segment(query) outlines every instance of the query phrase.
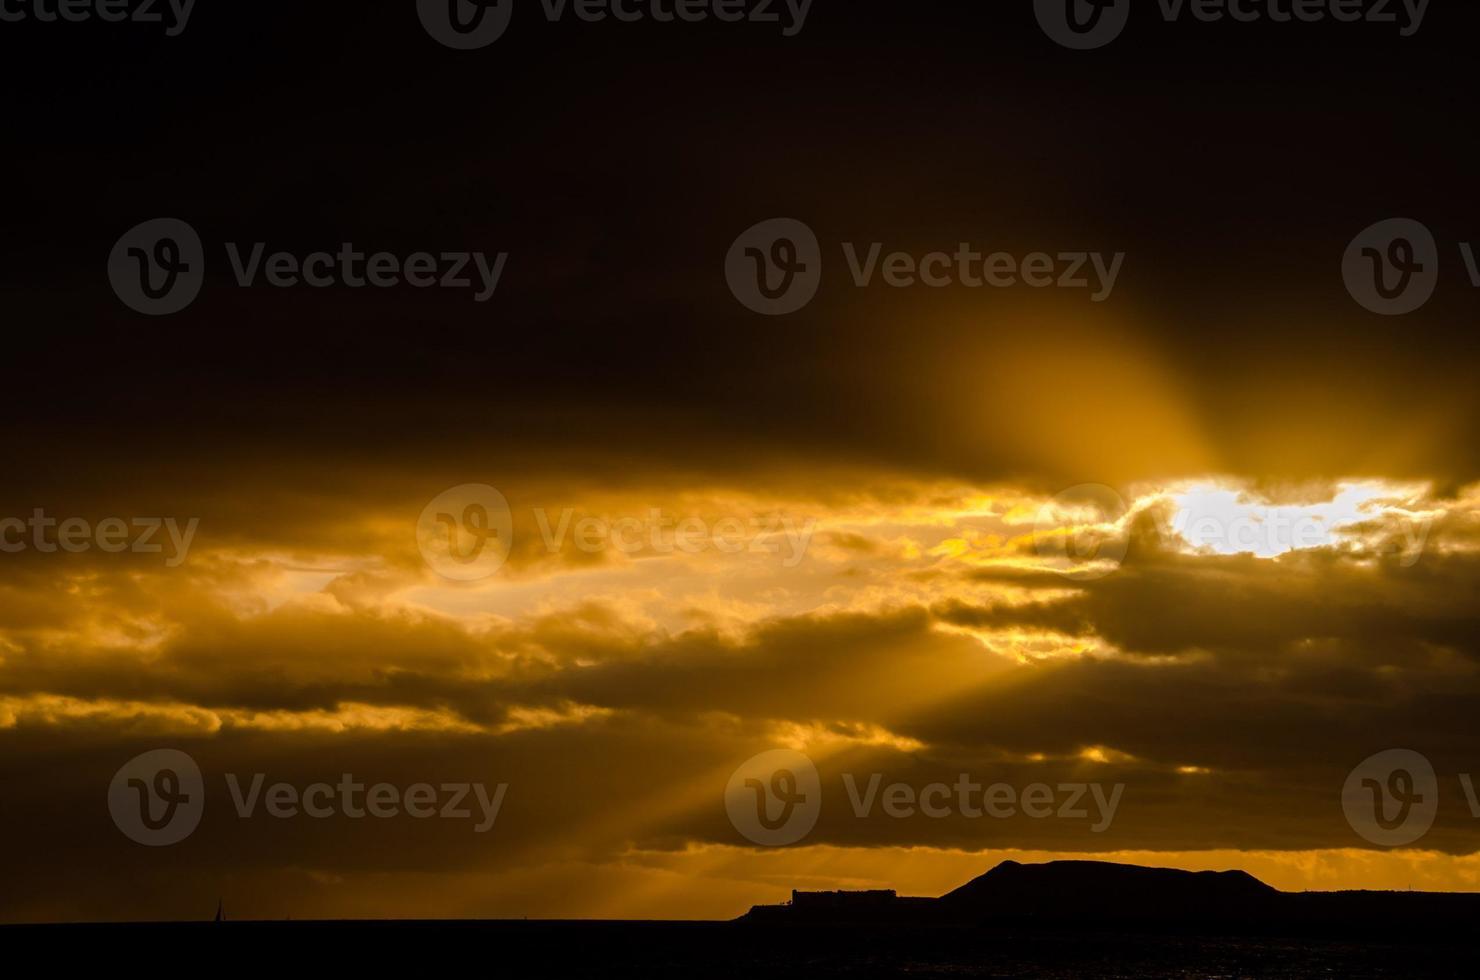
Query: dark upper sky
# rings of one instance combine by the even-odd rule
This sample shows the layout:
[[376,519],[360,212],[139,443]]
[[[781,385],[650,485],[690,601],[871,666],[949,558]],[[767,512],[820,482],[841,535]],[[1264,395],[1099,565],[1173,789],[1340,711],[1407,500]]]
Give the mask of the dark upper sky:
[[[521,6],[506,37],[479,52],[451,52],[422,32],[412,4],[322,4],[241,11],[204,4],[177,39],[147,25],[7,23],[0,32],[10,140],[3,285],[16,371],[6,388],[7,428],[24,446],[53,428],[112,445],[184,440],[202,449],[421,444],[450,409],[475,429],[517,419],[511,439],[609,440],[598,418],[657,417],[714,436],[981,475],[1033,468],[991,445],[920,432],[951,427],[961,410],[943,390],[992,380],[993,352],[1022,333],[1073,346],[1068,321],[1132,338],[1166,367],[1231,469],[1345,472],[1366,463],[1346,440],[1289,451],[1256,446],[1276,416],[1300,413],[1333,429],[1449,414],[1454,433],[1428,453],[1381,459],[1383,467],[1473,477],[1473,402],[1453,400],[1468,384],[1474,300],[1457,247],[1475,229],[1472,59],[1462,44],[1476,20],[1464,4],[1436,4],[1412,38],[1385,24],[1163,23],[1153,3],[1139,3],[1125,34],[1100,51],[1069,52],[1043,35],[1028,4],[821,2],[792,39],[778,25],[548,22],[534,3]],[[969,241],[986,249],[1126,251],[1118,292],[1102,306],[1028,290],[852,289],[837,245],[845,241],[925,252]],[[225,241],[305,253],[351,241],[368,250],[508,250],[507,275],[491,304],[445,290],[239,289],[229,278]],[[732,300],[719,271],[739,230],[776,215],[798,217],[817,230],[831,269],[817,303],[793,317],[761,319]],[[117,302],[100,270],[123,230],[159,215],[187,219],[207,242],[208,287],[194,306],[171,318],[143,319]],[[1398,215],[1427,222],[1441,246],[1444,272],[1436,299],[1416,315],[1384,319],[1355,306],[1339,279],[1341,252],[1362,227]]]

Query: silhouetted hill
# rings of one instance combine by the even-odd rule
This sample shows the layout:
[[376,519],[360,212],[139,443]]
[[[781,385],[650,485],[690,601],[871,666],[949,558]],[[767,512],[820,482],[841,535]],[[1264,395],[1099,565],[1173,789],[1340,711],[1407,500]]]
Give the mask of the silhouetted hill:
[[1243,871],[1195,872],[1086,861],[1062,861],[1033,866],[1007,861],[938,900],[942,911],[954,917],[1111,921],[1150,920],[1167,922],[1231,917],[1244,918],[1268,912],[1281,893]]
[[754,907],[744,921],[800,924],[877,923],[928,925],[1025,926],[1074,929],[1131,928],[1150,930],[1321,932],[1361,932],[1380,928],[1390,935],[1453,932],[1480,918],[1480,895],[1409,892],[1283,893],[1242,871],[1195,872],[1086,861],[1061,861],[1029,866],[1009,860],[938,899],[893,897],[893,893],[860,893],[854,902],[848,893],[794,893],[792,904]]

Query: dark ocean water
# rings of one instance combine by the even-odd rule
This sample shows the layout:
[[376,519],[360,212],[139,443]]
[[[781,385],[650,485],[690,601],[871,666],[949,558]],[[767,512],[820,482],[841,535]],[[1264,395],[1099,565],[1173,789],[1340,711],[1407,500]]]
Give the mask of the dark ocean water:
[[10,927],[0,929],[0,942],[11,956],[30,952],[54,957],[54,962],[82,965],[96,957],[113,964],[148,964],[197,975],[353,973],[375,976],[404,972],[418,976],[452,973],[497,977],[771,978],[775,977],[1064,978],[1223,980],[1238,978],[1311,978],[1474,977],[1480,948],[1475,939],[1372,935],[1336,938],[1240,937],[903,927],[801,927],[730,923],[430,922],[363,923],[359,922]]

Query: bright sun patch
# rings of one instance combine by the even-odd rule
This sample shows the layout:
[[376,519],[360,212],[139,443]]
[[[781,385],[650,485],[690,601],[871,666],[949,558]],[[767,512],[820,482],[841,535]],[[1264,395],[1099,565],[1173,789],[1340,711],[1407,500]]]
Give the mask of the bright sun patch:
[[1288,504],[1265,501],[1246,490],[1217,485],[1197,485],[1166,493],[1163,497],[1174,504],[1169,530],[1195,550],[1225,555],[1248,554],[1270,559],[1298,550],[1339,545],[1353,528],[1394,517],[1411,518],[1407,507],[1422,489],[1370,482],[1338,484],[1330,500]]

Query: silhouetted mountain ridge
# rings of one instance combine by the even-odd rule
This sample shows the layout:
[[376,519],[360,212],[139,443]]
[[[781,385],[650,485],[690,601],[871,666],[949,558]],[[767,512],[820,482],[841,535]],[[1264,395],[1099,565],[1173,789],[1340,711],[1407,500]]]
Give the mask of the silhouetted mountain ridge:
[[1281,893],[1243,871],[1195,872],[1088,861],[1061,861],[1031,866],[1008,860],[938,900],[948,908],[1002,916],[1117,919],[1130,918],[1179,919],[1189,915],[1232,914],[1265,907]]
[[755,907],[743,918],[748,921],[814,923],[869,923],[1066,926],[1076,928],[1123,927],[1185,929],[1365,929],[1377,927],[1406,930],[1453,928],[1480,918],[1480,895],[1412,892],[1281,892],[1243,871],[1197,872],[1101,862],[1071,860],[1029,865],[1008,860],[940,898],[905,898],[890,892],[795,892],[789,905]]

